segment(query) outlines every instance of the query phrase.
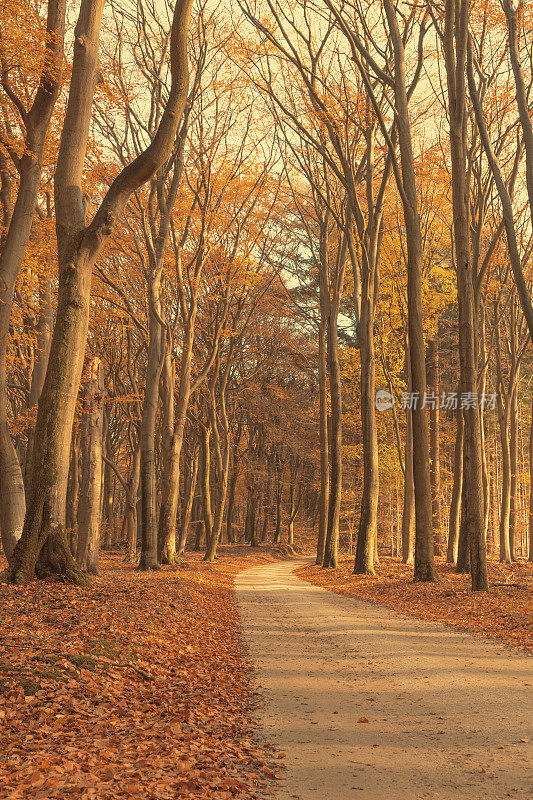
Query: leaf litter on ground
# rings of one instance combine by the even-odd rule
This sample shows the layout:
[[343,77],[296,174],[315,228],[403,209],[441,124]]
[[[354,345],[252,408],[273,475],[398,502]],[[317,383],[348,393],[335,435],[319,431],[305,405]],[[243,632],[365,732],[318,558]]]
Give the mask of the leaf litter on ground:
[[240,547],[233,556],[223,556],[214,564],[206,564],[192,553],[172,567],[146,574],[123,562],[120,554],[104,555],[101,574],[88,589],[57,582],[36,581],[23,588],[0,584],[0,749],[0,797],[15,800],[89,799],[101,800],[193,798],[215,800],[260,798],[281,777],[276,753],[255,738],[252,717],[254,702],[232,588],[234,575],[242,568],[274,559],[276,554],[245,555]]

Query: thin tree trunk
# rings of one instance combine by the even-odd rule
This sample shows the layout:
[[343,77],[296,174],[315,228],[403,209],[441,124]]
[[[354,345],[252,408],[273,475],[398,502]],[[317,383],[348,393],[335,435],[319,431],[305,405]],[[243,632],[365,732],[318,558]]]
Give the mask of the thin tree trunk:
[[77,548],[77,537],[78,509],[80,478],[79,471],[81,436],[81,431],[77,429],[72,438],[66,505],[66,525],[69,538],[70,548],[73,556]]
[[447,563],[456,563],[458,555],[459,532],[461,519],[461,501],[463,482],[463,411],[459,402],[456,412],[456,434],[454,450],[454,469],[452,493],[450,507],[449,526],[449,530],[447,550]]
[[[405,467],[402,524],[402,562],[411,565],[414,561],[414,522],[415,500],[414,491],[413,458],[412,415],[412,409],[406,408],[405,460]],[[408,341],[407,339],[405,360],[409,395],[412,391],[409,351]]]
[[274,544],[279,544],[281,540],[282,511],[282,502],[283,488],[280,479],[278,485],[276,489],[276,525],[274,539]]
[[93,358],[88,369],[88,380],[85,386],[85,398],[87,406],[86,418],[83,426],[82,441],[82,471],[78,517],[77,561],[80,567],[91,574],[98,574],[102,479],[102,453],[104,392],[102,364],[98,358]]
[[440,413],[439,403],[440,385],[439,347],[438,332],[438,320],[437,324],[437,332],[429,344],[428,351],[429,380],[431,391],[433,396],[430,405],[430,459],[431,463],[430,474],[432,497],[432,516],[435,551],[442,556],[444,546],[441,513],[440,445],[439,439]]
[[[358,574],[375,575],[374,564],[377,548],[377,514],[379,494],[379,467],[376,413],[374,328],[374,304],[378,288],[378,261],[380,232],[374,230],[376,220],[369,232],[361,233],[365,246],[362,250],[361,272],[362,276],[362,285],[358,334],[360,358],[361,407],[363,469],[363,485],[360,520],[357,538],[354,573]],[[376,223],[380,226],[380,220]]]
[[210,440],[211,430],[209,427],[201,426],[202,479],[201,485],[203,512],[203,521],[207,548],[211,541],[213,526],[213,520],[211,508],[210,469],[211,469],[210,450]]
[[528,535],[529,543],[528,560],[533,563],[533,403],[532,401],[530,434],[529,441],[529,473],[530,481],[529,504]]
[[[407,249],[407,293],[408,323],[412,390],[419,399],[426,395],[426,374],[422,300],[422,282],[423,252],[414,161],[405,73],[405,51],[398,23],[396,10],[392,0],[383,0],[394,54],[394,94],[399,146],[401,159],[401,185]],[[415,556],[414,581],[435,581],[437,577],[434,563],[429,466],[429,432],[427,408],[420,401],[413,409],[413,466],[415,501]]]
[[127,484],[126,491],[126,505],[125,509],[127,546],[126,551],[126,560],[133,563],[136,559],[137,555],[137,532],[138,528],[137,519],[138,492],[140,477],[140,444],[138,444],[133,454],[133,462],[130,477]]
[[[327,355],[326,332],[326,319],[321,309],[321,321],[319,329],[319,362],[318,366],[319,376],[319,431],[320,453],[320,484],[319,521],[316,563],[321,565],[324,559],[325,545],[327,530],[329,499],[330,477],[328,433],[327,392]],[[277,524],[276,529],[276,535],[279,535],[279,528]]]
[[178,555],[182,555],[185,551],[194,499],[197,481],[199,457],[197,445],[195,446],[189,467],[189,472],[186,491],[183,504],[178,549]]
[[517,495],[518,485],[518,386],[515,385],[511,401],[511,410],[509,424],[510,487],[509,529],[509,546],[511,561],[516,561],[517,520],[517,509],[518,499]]
[[153,275],[150,283],[149,326],[149,338],[146,375],[146,383],[142,409],[141,434],[141,470],[140,475],[142,503],[142,527],[140,570],[155,570],[159,568],[158,553],[156,472],[155,451],[156,420],[159,395],[159,384],[163,365],[165,344],[163,338],[165,334],[160,323],[161,315],[160,292],[160,273]]
[[[467,508],[468,498],[464,481],[463,482],[462,488],[461,509],[461,517],[458,541],[458,549],[456,563],[456,573],[461,574],[466,574],[470,573],[471,567],[470,551],[468,537],[467,512]],[[464,460],[464,452],[463,457]]]
[[[168,494],[173,492],[175,487],[172,482],[174,478],[174,471],[171,467],[174,453],[174,395],[175,375],[174,364],[170,347],[168,341],[166,345],[160,382],[160,392],[163,410],[161,428],[162,465],[161,496],[161,505],[158,530],[158,557],[161,564],[170,564],[174,562],[176,555],[176,527],[177,501],[171,525],[163,524],[162,513],[166,516]],[[179,472],[178,470],[176,490],[179,490]]]
[[500,553],[499,560],[503,563],[511,563],[512,559],[510,550],[509,531],[510,508],[511,502],[511,462],[509,436],[509,401],[504,408],[500,400],[499,418],[500,420],[500,436],[502,455],[501,503],[499,535],[500,533]]
[[342,407],[340,367],[338,349],[337,324],[337,312],[335,308],[330,314],[328,321],[328,333],[327,344],[330,386],[331,408],[330,466],[330,486],[328,516],[328,523],[323,566],[327,568],[336,568],[338,564],[338,546],[340,511],[342,488]]

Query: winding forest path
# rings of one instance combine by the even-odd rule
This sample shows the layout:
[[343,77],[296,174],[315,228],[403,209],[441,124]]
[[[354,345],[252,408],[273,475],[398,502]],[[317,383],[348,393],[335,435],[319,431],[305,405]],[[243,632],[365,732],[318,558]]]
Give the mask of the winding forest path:
[[286,779],[279,782],[279,800],[341,800],[358,797],[379,800],[454,800],[458,797],[488,800],[531,798],[533,783],[530,742],[533,713],[533,660],[487,640],[460,633],[440,625],[409,618],[382,607],[346,598],[309,584],[290,573],[302,563],[293,561],[252,568],[237,575],[236,588],[245,634],[264,706],[257,711],[264,735],[286,754]]

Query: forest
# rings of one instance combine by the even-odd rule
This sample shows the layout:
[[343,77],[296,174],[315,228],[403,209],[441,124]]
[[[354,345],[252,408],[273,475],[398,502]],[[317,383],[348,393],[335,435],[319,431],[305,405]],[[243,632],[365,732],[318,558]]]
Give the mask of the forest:
[[[531,647],[533,568],[533,3],[516,0],[3,0],[0,9],[0,746],[8,755],[0,780],[12,800],[27,798],[261,798],[284,778],[288,797],[316,798],[315,760],[330,767],[331,795],[338,800],[361,788],[371,800],[455,798],[527,797],[517,750],[528,742],[525,650]],[[250,664],[270,694],[258,706]],[[313,712],[316,726],[303,743],[300,730]],[[270,744],[252,732],[264,719]],[[354,658],[355,689],[344,675]],[[382,778],[367,777],[382,762]]]
[[317,541],[317,563],[336,568],[340,546],[355,553],[355,574],[374,574],[380,551],[412,564],[414,581],[436,581],[435,553],[471,575],[473,590],[488,590],[487,557],[505,563],[533,556],[532,301],[533,127],[531,117],[531,8],[515,2],[334,2],[315,0],[213,3],[82,0],[79,6],[12,0],[2,6],[0,161],[1,190],[0,423],[0,529],[11,580],[18,585],[51,573],[81,584],[98,571],[99,551],[118,547],[144,570],[171,563],[190,545],[214,561],[218,542],[294,542],[300,532]]

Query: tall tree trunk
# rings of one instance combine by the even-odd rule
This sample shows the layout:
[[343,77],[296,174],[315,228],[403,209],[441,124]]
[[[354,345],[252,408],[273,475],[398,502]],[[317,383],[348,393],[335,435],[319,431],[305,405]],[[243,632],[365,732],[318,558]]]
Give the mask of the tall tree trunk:
[[[456,573],[461,574],[466,574],[470,573],[471,567],[470,551],[468,537],[467,512],[467,506],[468,498],[464,481],[463,482],[462,488],[461,509],[461,516],[458,543],[458,547],[456,563]],[[463,457],[464,460],[464,452]]]
[[[192,382],[192,362],[196,315],[197,311],[196,294],[192,295],[189,316],[186,322],[180,364],[179,386],[177,395],[175,413],[172,418],[173,428],[163,469],[161,502],[158,537],[162,545],[162,552],[169,547],[168,543],[174,542],[176,537],[176,522],[179,494],[180,472],[180,461],[188,409],[191,394],[195,386]],[[181,255],[179,250],[176,254],[177,268],[181,277]],[[197,292],[199,283],[199,272],[198,283],[194,291]],[[173,399],[173,382],[172,387],[172,403]],[[198,380],[195,385],[200,385]]]
[[[321,308],[321,320],[319,330],[319,363],[318,367],[319,375],[319,432],[320,454],[320,484],[319,521],[316,563],[321,565],[324,559],[325,545],[327,532],[329,500],[330,478],[328,433],[327,390],[327,355],[326,332],[327,326],[324,312]],[[279,535],[279,527],[276,525],[276,534]]]
[[82,436],[82,473],[78,511],[78,527],[77,560],[80,567],[91,574],[98,574],[102,480],[102,456],[104,389],[102,364],[98,358],[93,358],[89,365],[87,381],[84,394],[87,407]]
[[511,462],[509,436],[509,412],[510,400],[504,407],[501,401],[499,403],[500,436],[502,455],[502,473],[500,523],[499,531],[500,537],[500,551],[499,560],[503,563],[511,563],[512,559],[510,550],[509,531],[510,508],[511,502]]
[[456,563],[458,555],[459,532],[461,517],[461,500],[463,485],[463,413],[460,402],[456,411],[456,434],[454,450],[454,469],[452,493],[450,506],[449,527],[447,554],[447,563]]
[[509,546],[511,561],[516,561],[516,555],[517,522],[518,488],[518,386],[515,385],[511,401],[511,410],[509,422],[510,429],[509,434],[510,477],[510,497],[509,520]]
[[[405,52],[393,0],[383,0],[394,54],[394,94],[399,146],[401,159],[401,189],[407,245],[407,304],[412,390],[419,399],[426,395],[426,374],[422,300],[422,283],[423,251],[414,161],[405,73]],[[413,409],[413,466],[415,501],[415,554],[414,581],[435,581],[437,577],[434,563],[429,466],[429,432],[427,408],[420,401]]]
[[[166,497],[175,490],[172,482],[174,475],[173,465],[174,437],[175,414],[174,409],[174,395],[175,375],[174,364],[169,341],[166,345],[160,382],[160,392],[163,412],[162,417],[162,435],[161,439],[162,457],[161,506],[158,531],[158,557],[161,564],[172,564],[176,556],[176,527],[177,501],[171,524],[163,524],[162,513],[166,516],[167,510]],[[176,496],[178,495],[179,485],[179,471],[178,469],[177,478]]]
[[153,275],[150,282],[149,327],[149,337],[145,392],[142,409],[141,434],[141,467],[142,527],[140,570],[154,570],[159,568],[158,553],[156,469],[155,452],[156,422],[159,394],[159,384],[164,361],[165,334],[160,323],[161,315],[160,290],[160,273]]
[[[112,546],[112,534],[116,535],[115,528],[114,489],[114,474],[112,468],[108,462],[104,460],[103,471],[102,504],[102,520],[104,523],[104,539],[101,545],[103,550],[109,550]],[[105,430],[104,441],[104,450],[106,458],[112,461],[114,457],[112,441],[109,426],[109,422],[104,413],[104,426]]]
[[[414,491],[413,458],[412,415],[412,410],[407,407],[406,412],[405,455],[405,467],[402,524],[402,562],[411,565],[414,561],[414,520],[415,502]],[[408,393],[412,393],[409,351],[408,339],[407,338],[405,355]]]
[[471,396],[476,400],[464,408],[463,471],[463,482],[466,500],[466,522],[471,561],[472,590],[488,590],[484,517],[483,477],[480,432],[479,405],[477,401],[477,370],[476,365],[474,292],[470,243],[469,198],[469,174],[467,170],[467,127],[465,71],[468,33],[469,3],[465,1],[459,5],[453,0],[447,0],[444,42],[449,104],[454,242],[457,276],[459,323],[459,346],[461,385],[463,396]]
[[201,485],[203,512],[203,520],[206,542],[208,548],[212,538],[213,520],[211,506],[210,472],[211,468],[210,449],[210,440],[211,430],[209,427],[201,426],[201,444],[202,462]]
[[342,489],[342,411],[341,380],[338,347],[337,324],[337,310],[333,309],[328,320],[328,331],[327,344],[330,386],[331,408],[330,466],[330,487],[328,517],[328,523],[323,566],[327,568],[336,568],[338,564],[338,547],[340,512]]
[[358,328],[358,335],[360,358],[361,406],[363,472],[363,488],[361,502],[361,510],[354,567],[354,574],[375,575],[374,558],[377,539],[377,513],[379,494],[379,470],[376,413],[374,332],[374,300],[377,289],[377,263],[370,257],[373,250],[368,236],[367,248],[363,249],[362,262],[362,284],[360,322]]
[[279,544],[281,540],[282,511],[282,503],[283,487],[280,479],[276,488],[276,525],[274,539],[274,544]]
[[430,405],[430,459],[431,465],[430,474],[432,497],[432,512],[434,543],[437,554],[442,555],[444,546],[440,503],[441,493],[440,464],[440,444],[439,440],[440,412],[439,402],[440,386],[439,345],[438,334],[438,320],[437,324],[437,330],[433,339],[429,342],[428,353],[429,380],[431,392],[433,396]]

